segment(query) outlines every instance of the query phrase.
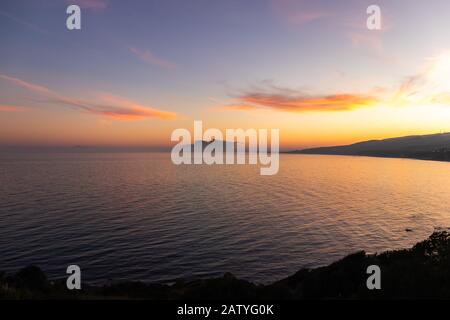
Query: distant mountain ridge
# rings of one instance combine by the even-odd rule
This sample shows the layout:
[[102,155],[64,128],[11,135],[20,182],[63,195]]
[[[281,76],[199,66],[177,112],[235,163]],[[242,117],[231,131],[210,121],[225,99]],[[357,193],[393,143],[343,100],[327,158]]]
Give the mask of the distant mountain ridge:
[[443,134],[419,135],[409,136],[379,140],[373,140],[361,142],[349,145],[312,148],[292,151],[287,153],[302,154],[315,154],[338,155],[352,155],[363,156],[386,157],[414,158],[428,160],[433,160],[450,161],[450,133],[441,133]]

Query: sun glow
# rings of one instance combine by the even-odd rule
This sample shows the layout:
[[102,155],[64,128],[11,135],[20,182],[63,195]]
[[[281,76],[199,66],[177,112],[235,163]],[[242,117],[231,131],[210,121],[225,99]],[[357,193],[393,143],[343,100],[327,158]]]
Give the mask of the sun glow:
[[440,87],[445,87],[446,91],[450,89],[450,51],[440,55],[432,59],[433,61],[432,66],[429,72],[427,77],[429,81],[434,83]]

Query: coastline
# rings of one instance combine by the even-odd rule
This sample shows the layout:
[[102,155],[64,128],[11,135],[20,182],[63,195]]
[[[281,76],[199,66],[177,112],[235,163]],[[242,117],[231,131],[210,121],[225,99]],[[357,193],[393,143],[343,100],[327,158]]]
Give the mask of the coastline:
[[317,155],[340,156],[363,157],[377,158],[398,159],[405,159],[416,160],[429,161],[446,162],[450,162],[450,158],[442,159],[435,157],[436,158],[431,157],[409,156],[400,156],[380,155],[358,154],[343,154],[321,153],[314,153],[304,152],[295,150],[293,151],[280,151],[280,154],[304,155]]
[[[96,286],[83,283],[81,290],[68,291],[64,280],[50,281],[37,266],[29,266],[12,275],[7,275],[0,272],[0,300],[23,300],[36,299],[40,300],[77,299],[85,300],[96,299],[202,300],[290,300],[313,299],[428,299],[433,298],[450,299],[450,233],[446,231],[435,231],[429,238],[416,244],[412,248],[384,252],[377,254],[367,254],[363,251],[353,253],[327,266],[309,269],[302,269],[287,278],[265,285],[254,283],[236,278],[232,274],[226,273],[222,277],[196,280],[179,280],[170,285],[166,284],[126,281]],[[366,286],[368,275],[366,271],[369,265],[376,265],[380,267],[382,278],[382,290],[368,290]]]
[[357,142],[352,144],[346,145],[329,146],[292,150],[284,153],[295,154],[310,154],[333,155],[343,155],[362,156],[392,158],[402,158],[423,160],[444,161],[450,161],[450,133],[441,133],[437,134],[418,135],[398,137],[379,140],[372,140]]

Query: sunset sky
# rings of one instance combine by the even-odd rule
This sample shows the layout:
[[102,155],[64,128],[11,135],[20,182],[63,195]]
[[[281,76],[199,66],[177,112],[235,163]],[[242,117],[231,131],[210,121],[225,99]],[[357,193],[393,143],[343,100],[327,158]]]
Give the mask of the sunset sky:
[[[192,128],[194,120],[203,120],[204,128],[279,128],[282,149],[353,143],[362,140],[450,131],[450,1],[372,0],[323,1],[279,0],[232,0],[222,1],[200,0],[129,1],[111,0],[2,0],[0,6],[0,146],[106,146],[149,147],[170,146],[170,133],[177,128]],[[82,9],[82,30],[66,30],[66,6],[78,3]],[[366,28],[366,8],[372,4],[380,5],[382,12],[382,30],[372,32]]]

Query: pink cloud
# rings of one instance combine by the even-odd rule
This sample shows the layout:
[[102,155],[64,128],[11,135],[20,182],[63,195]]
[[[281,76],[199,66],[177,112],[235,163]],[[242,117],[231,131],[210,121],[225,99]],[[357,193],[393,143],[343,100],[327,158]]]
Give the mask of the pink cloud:
[[51,90],[43,86],[38,85],[28,82],[26,82],[20,79],[1,74],[0,75],[0,79],[3,79],[8,81],[16,85],[26,89],[37,93],[46,94],[53,94]]
[[106,9],[108,6],[108,2],[105,0],[66,0],[67,5],[68,4],[75,4],[80,6],[80,7],[85,9],[100,10]]
[[102,94],[99,99],[99,103],[96,108],[99,113],[119,120],[137,120],[147,118],[157,118],[165,120],[171,120],[176,118],[176,113],[164,111],[142,105],[136,102],[109,94]]
[[368,55],[385,63],[390,64],[397,64],[399,60],[396,56],[388,53],[386,51],[384,48],[383,37],[383,32],[371,32],[366,30],[364,31],[357,31],[348,33],[348,37],[350,40],[353,47],[357,49],[365,51]]
[[329,15],[329,14],[325,12],[294,12],[287,15],[288,22],[295,24],[301,25],[306,24],[319,19],[330,16]]
[[[150,118],[155,118],[165,120],[171,120],[176,118],[176,113],[161,110],[151,107],[143,105],[133,101],[108,94],[100,95],[97,100],[93,101],[80,100],[62,95],[46,87],[2,74],[0,74],[0,79],[3,79],[15,85],[45,97],[45,102],[61,104],[85,111],[94,114],[108,117],[113,119],[122,121],[139,120]],[[8,106],[6,111],[12,111],[12,109]]]
[[147,63],[161,67],[169,69],[172,69],[176,67],[176,65],[170,61],[156,56],[151,52],[149,51],[140,50],[140,49],[134,47],[130,47],[129,50],[136,56],[141,60]]
[[272,7],[274,8],[275,12],[281,19],[290,24],[299,25],[303,25],[324,18],[332,16],[332,14],[326,9],[322,8],[321,4],[315,1],[310,2],[302,0],[272,0]]

